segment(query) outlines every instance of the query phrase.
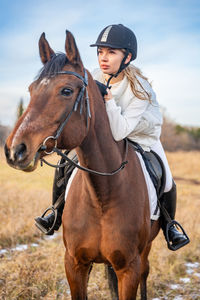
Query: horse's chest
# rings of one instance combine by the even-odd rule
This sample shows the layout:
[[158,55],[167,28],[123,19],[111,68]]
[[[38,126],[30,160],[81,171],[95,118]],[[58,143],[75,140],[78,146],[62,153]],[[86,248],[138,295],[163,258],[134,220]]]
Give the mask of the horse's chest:
[[86,264],[92,261],[98,262],[102,262],[101,249],[100,251],[101,245],[100,246],[101,240],[101,233],[100,224],[88,220],[86,221],[85,219],[85,222],[82,221],[75,224],[70,223],[67,227],[66,230],[66,234],[64,238],[66,239],[67,243],[67,247],[70,254],[72,256],[79,262]]
[[67,242],[67,247],[70,254],[72,256],[79,262],[86,264],[93,261],[97,263],[104,262],[104,263],[111,262],[119,269],[124,267],[127,262],[125,257],[129,256],[127,253],[127,249],[134,248],[135,239],[137,235],[133,226],[127,224],[125,215],[119,221],[119,217],[114,217],[108,213],[101,217],[96,214],[95,217],[88,214],[87,217],[83,214],[79,219],[77,215],[70,218],[65,226],[64,235]]

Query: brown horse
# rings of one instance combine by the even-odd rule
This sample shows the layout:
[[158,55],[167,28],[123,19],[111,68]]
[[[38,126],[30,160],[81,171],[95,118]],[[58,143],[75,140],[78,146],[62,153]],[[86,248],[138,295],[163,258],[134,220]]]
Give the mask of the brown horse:
[[[149,271],[148,255],[151,247],[151,243],[158,233],[160,226],[157,220],[151,227],[148,195],[144,176],[137,155],[131,147],[126,148],[125,141],[115,142],[112,136],[103,100],[96,84],[93,80],[89,72],[84,69],[73,35],[67,31],[65,48],[67,54],[55,54],[49,45],[43,32],[39,42],[40,55],[44,66],[38,77],[29,87],[31,98],[30,104],[24,114],[18,121],[14,129],[8,138],[5,147],[7,161],[12,167],[26,171],[33,171],[37,166],[38,160],[52,149],[75,149],[81,166],[100,172],[100,175],[79,170],[72,181],[66,201],[62,219],[63,227],[63,238],[66,250],[65,257],[65,268],[73,300],[87,300],[87,283],[92,263],[103,263],[109,266],[110,273],[117,276],[118,295],[113,299],[128,300],[136,299],[137,290],[140,283],[141,300],[147,299],[146,292],[146,282]],[[113,176],[101,176],[103,172],[109,174],[118,168],[118,172],[113,172]],[[119,166],[125,157],[129,164]]]

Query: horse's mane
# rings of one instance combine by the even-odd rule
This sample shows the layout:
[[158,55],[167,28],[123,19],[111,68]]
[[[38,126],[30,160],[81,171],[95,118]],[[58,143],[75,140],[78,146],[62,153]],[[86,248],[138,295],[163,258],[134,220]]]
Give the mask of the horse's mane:
[[58,72],[62,70],[64,66],[68,63],[68,60],[66,54],[62,53],[55,53],[51,58],[43,67],[39,72],[35,79],[38,81],[39,81],[46,77],[49,78],[56,75]]

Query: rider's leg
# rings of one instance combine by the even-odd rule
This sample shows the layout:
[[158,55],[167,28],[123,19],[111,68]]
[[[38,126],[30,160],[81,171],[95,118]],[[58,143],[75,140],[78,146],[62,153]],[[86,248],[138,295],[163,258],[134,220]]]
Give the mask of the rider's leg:
[[[160,200],[161,205],[165,211],[167,211],[168,214],[172,221],[175,217],[176,207],[176,202],[177,198],[176,187],[175,183],[173,180],[172,176],[166,156],[164,150],[160,141],[158,141],[152,148],[152,150],[156,152],[159,155],[163,162],[165,167],[166,175],[166,183],[164,193]],[[172,246],[170,249],[174,250],[179,248],[187,244],[189,241],[188,237],[182,232],[178,231],[175,226],[176,225],[171,225],[168,230],[168,234],[169,240]],[[162,226],[163,232],[166,239],[167,229],[167,224],[169,223],[169,219],[165,217],[167,216],[162,215]]]
[[[37,227],[44,232],[47,232],[48,235],[52,235],[54,232],[54,230],[58,230],[61,225],[62,221],[62,216],[63,210],[65,203],[65,198],[64,200],[65,195],[66,187],[70,177],[75,167],[71,165],[68,164],[64,167],[60,167],[55,170],[53,187],[52,204],[54,206],[58,200],[59,197],[59,204],[57,208],[56,207],[57,214],[56,221],[55,218],[55,213],[52,212],[48,215],[35,218],[36,224]],[[60,162],[59,161],[58,166],[66,162],[63,158],[62,158]],[[77,160],[77,156],[73,156],[73,160]],[[54,223],[55,220],[55,225]]]

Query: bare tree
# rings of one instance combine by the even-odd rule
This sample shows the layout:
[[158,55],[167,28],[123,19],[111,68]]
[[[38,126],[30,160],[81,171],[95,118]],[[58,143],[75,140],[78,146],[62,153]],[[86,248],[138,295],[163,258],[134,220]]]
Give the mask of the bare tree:
[[24,111],[24,102],[22,97],[21,96],[17,109],[17,120],[20,118]]

